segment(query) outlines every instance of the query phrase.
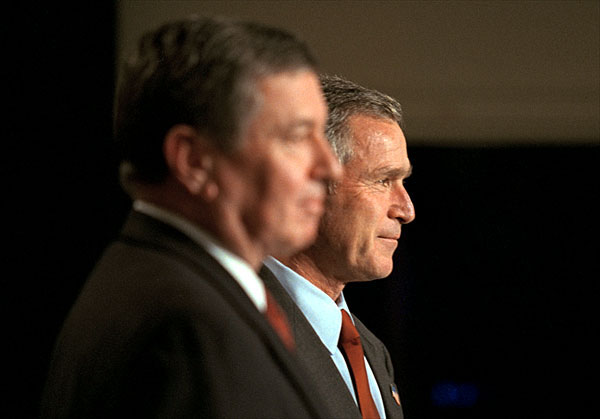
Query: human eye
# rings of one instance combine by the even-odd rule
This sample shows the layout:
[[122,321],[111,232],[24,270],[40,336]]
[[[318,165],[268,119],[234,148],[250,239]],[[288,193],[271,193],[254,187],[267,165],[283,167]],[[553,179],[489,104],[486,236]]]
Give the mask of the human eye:
[[376,183],[386,187],[388,187],[391,185],[392,181],[393,180],[388,177],[380,179],[379,178],[376,182]]
[[285,138],[287,142],[293,143],[297,143],[305,141],[308,137],[308,135],[301,133],[295,133],[289,135]]
[[284,135],[285,142],[295,143],[304,141],[310,137],[311,131],[305,127],[295,127],[295,128],[287,130]]

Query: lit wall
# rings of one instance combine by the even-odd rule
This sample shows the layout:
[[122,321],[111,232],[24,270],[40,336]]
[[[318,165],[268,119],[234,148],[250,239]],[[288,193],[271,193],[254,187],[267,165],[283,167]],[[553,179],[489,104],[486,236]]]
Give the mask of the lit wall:
[[600,143],[600,61],[599,2],[595,1],[463,1],[440,2],[418,1],[122,1],[118,3],[120,52],[130,50],[134,41],[143,31],[168,19],[194,14],[221,14],[259,21],[289,29],[304,38],[313,49],[324,71],[338,74],[393,95],[404,105],[407,123],[406,133],[411,145],[490,145],[524,143],[554,143],[569,144]]

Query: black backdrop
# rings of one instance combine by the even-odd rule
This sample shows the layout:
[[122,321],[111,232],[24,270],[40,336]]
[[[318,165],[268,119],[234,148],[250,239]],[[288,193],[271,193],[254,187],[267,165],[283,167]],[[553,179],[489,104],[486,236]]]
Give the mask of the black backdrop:
[[[407,185],[417,208],[417,221],[404,229],[393,275],[387,279],[349,286],[346,293],[351,307],[388,346],[394,358],[397,378],[407,418],[498,418],[573,417],[590,403],[591,367],[588,363],[592,330],[591,298],[597,274],[598,196],[597,166],[599,146],[520,146],[485,148],[411,147],[409,133],[409,154],[415,169]],[[4,113],[6,138],[2,169],[5,185],[3,197],[6,272],[2,280],[5,390],[0,414],[4,417],[35,417],[50,352],[61,323],[91,267],[105,245],[116,234],[130,203],[118,186],[111,141],[111,112],[114,76],[116,18],[110,1],[74,6],[22,6],[19,10],[11,9],[2,28],[8,54],[3,67],[9,109]]]
[[[403,391],[407,418],[543,418],[575,417],[590,406],[591,367],[589,360],[593,318],[591,308],[598,261],[598,179],[599,148],[569,147],[538,147],[445,149],[408,147],[415,173],[407,185],[415,203],[417,219],[403,229],[402,248],[396,254],[396,268],[391,277],[367,285],[355,285],[347,288],[348,299],[367,324],[388,344],[394,358],[399,384]],[[389,313],[392,318],[382,321],[382,313]]]

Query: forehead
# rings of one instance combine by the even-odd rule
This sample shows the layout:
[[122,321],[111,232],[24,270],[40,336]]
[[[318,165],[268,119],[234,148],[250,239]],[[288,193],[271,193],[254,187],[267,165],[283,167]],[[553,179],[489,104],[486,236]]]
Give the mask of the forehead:
[[317,75],[312,70],[306,69],[301,69],[292,71],[286,71],[265,76],[258,80],[257,85],[261,104],[266,110],[275,111],[284,115],[289,112],[300,113],[305,112],[311,114],[317,111],[323,113],[327,112],[325,102]]
[[255,81],[253,94],[254,108],[246,120],[242,136],[246,145],[251,140],[262,141],[266,138],[272,138],[283,135],[293,129],[323,130],[327,115],[327,109],[317,75],[311,70],[307,69],[291,70],[264,76]]
[[344,168],[356,173],[371,172],[378,170],[404,170],[408,172],[410,165],[407,153],[406,139],[401,129],[395,121],[366,115],[354,115],[349,119],[348,124],[352,135],[354,155]]

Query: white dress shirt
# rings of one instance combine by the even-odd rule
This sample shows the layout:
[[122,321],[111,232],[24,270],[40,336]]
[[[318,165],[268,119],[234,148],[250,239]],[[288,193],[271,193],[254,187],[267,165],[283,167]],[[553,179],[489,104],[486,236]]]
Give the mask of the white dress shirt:
[[147,202],[140,200],[135,200],[132,207],[137,211],[159,220],[170,225],[185,234],[201,246],[223,266],[232,276],[245,292],[260,312],[266,312],[266,293],[264,285],[262,281],[254,270],[247,262],[228,250],[218,243],[216,239],[200,228],[184,218],[174,213]]
[[[350,314],[347,304],[342,293],[336,302],[324,292],[303,277],[274,258],[267,257],[264,263],[274,274],[295,302],[309,322],[322,342],[328,350],[335,364],[355,401],[357,400],[352,381],[351,375],[343,355],[338,346],[342,323],[341,308]],[[370,390],[381,419],[386,417],[381,394],[374,375],[366,357],[364,358]]]

